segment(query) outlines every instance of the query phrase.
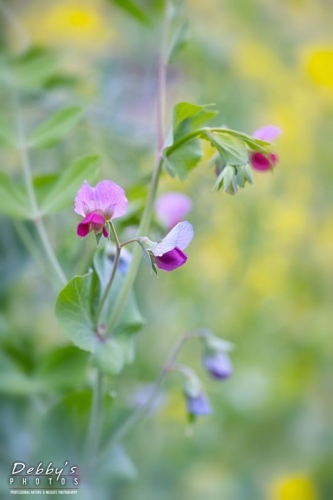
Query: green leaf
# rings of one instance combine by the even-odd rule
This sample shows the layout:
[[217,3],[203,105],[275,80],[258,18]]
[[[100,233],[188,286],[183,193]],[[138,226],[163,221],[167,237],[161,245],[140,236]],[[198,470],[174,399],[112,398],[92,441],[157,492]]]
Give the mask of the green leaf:
[[[115,335],[128,333],[129,334],[134,333],[140,329],[144,323],[144,321],[138,308],[134,293],[132,290],[128,296],[121,319],[112,334]],[[99,248],[95,253],[93,261],[96,272],[100,281],[101,289],[101,293],[103,293],[106,287],[112,271],[114,255],[114,252],[109,252],[108,247],[104,248]],[[100,323],[106,326],[106,331],[108,331],[110,324],[110,320],[113,315],[115,302],[124,282],[124,277],[118,270],[107,299],[101,313]]]
[[[92,271],[84,276],[76,276],[66,285],[57,298],[55,311],[59,323],[67,337],[79,348],[94,353],[101,347],[105,345],[103,339],[96,335],[94,317],[98,301],[105,289],[112,270],[114,254],[109,258],[105,248],[99,248],[94,257],[94,265],[96,273]],[[133,291],[131,292],[126,302],[123,314],[116,328],[111,333],[115,336],[135,333],[143,324],[143,319],[138,309]],[[108,334],[111,317],[114,311],[114,305],[120,289],[123,283],[124,277],[118,272],[106,300],[99,319],[99,325],[103,325],[104,329]],[[122,346],[124,360],[130,359],[131,346]]]
[[221,129],[221,133],[228,134],[243,140],[251,150],[260,152],[266,155],[272,152],[271,149],[271,143],[264,141],[260,139],[254,138],[244,133],[239,132],[229,129]]
[[131,0],[109,0],[127,13],[129,14],[135,19],[141,23],[145,25],[151,25],[150,20],[146,13],[134,2]]
[[48,173],[44,174],[38,175],[33,178],[33,185],[37,201],[38,206],[40,207],[43,201],[59,178],[59,174],[55,173]]
[[217,133],[207,131],[205,135],[207,139],[218,151],[223,161],[227,165],[243,165],[248,163],[248,152],[246,144],[244,140],[236,136],[221,132]]
[[124,362],[127,364],[129,364],[133,362],[135,357],[135,339],[136,337],[132,335],[129,333],[130,334],[123,335],[119,335],[116,340],[118,344],[122,350]]
[[105,456],[107,458],[104,462],[107,469],[107,473],[112,477],[119,478],[125,480],[135,479],[137,476],[137,472],[135,466],[130,458],[121,445],[112,443]]
[[[46,447],[50,449],[59,456],[67,450],[77,456],[83,456],[87,438],[87,431],[91,417],[92,397],[92,391],[88,389],[72,392],[67,394],[51,408],[43,418],[43,424],[39,432],[40,438]],[[103,427],[110,433],[109,429],[111,420],[113,400],[108,391],[101,399],[102,411],[104,418]]]
[[102,344],[96,352],[92,356],[90,361],[92,365],[97,368],[102,372],[109,375],[115,375],[119,374],[122,369],[124,365],[124,355],[122,346],[114,339],[109,339],[106,343]]
[[247,181],[251,184],[253,185],[254,183],[253,175],[252,173],[252,169],[249,163],[248,163],[243,166],[243,168],[244,176]]
[[30,219],[32,215],[30,210],[27,196],[17,187],[13,183],[11,179],[6,173],[0,172],[0,212],[12,217],[20,219]]
[[72,345],[68,345],[66,346],[58,347],[42,355],[41,359],[34,372],[34,377],[44,381],[47,387],[51,387],[55,390],[74,390],[78,388],[83,381],[88,359],[88,354]]
[[44,214],[57,212],[72,206],[75,195],[84,180],[91,182],[95,180],[100,164],[100,157],[97,155],[88,155],[77,159],[57,178],[54,179],[54,182],[41,202],[40,207],[42,213]]
[[83,109],[78,106],[73,106],[58,110],[53,115],[37,126],[28,139],[29,146],[37,149],[51,147],[60,141],[79,121],[82,117],[83,113]]
[[94,280],[94,273],[91,272],[85,275],[74,277],[64,288],[59,294],[56,303],[55,310],[58,321],[68,339],[75,345],[81,349],[93,352],[99,347],[101,342],[95,333],[92,311],[92,305],[94,301],[94,297],[96,290]]
[[186,46],[189,40],[189,25],[188,20],[185,20],[179,27],[171,41],[168,50],[166,60],[167,64],[173,63],[179,54]]
[[29,395],[41,392],[46,389],[44,381],[34,379],[25,374],[21,369],[12,359],[3,352],[0,352],[0,392],[7,393],[11,395]]
[[33,88],[41,86],[55,72],[57,65],[57,61],[55,55],[52,51],[39,47],[33,47],[23,54],[16,58],[13,62],[13,73],[18,86],[29,88]]
[[165,167],[171,176],[173,177],[177,175],[180,180],[184,180],[193,169],[198,163],[202,157],[202,152],[200,142],[198,139],[192,139],[181,146],[169,154],[168,155],[169,147],[164,150]]
[[210,105],[198,105],[187,102],[182,102],[174,105],[172,122],[173,130],[173,135],[174,141],[176,141],[185,135],[199,128],[208,121],[216,116],[218,112],[209,108]]

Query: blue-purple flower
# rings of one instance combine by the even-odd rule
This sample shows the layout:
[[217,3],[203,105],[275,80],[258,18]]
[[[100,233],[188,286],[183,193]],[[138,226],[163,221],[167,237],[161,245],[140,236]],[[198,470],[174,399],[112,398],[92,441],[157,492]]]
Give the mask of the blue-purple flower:
[[187,410],[190,415],[197,416],[203,416],[208,415],[212,413],[212,409],[208,398],[205,393],[201,392],[198,396],[190,397],[192,396],[186,396],[186,398]]
[[233,371],[232,364],[229,357],[226,352],[218,351],[212,351],[207,353],[203,357],[203,366],[207,371],[213,378],[222,380],[226,379],[230,377]]

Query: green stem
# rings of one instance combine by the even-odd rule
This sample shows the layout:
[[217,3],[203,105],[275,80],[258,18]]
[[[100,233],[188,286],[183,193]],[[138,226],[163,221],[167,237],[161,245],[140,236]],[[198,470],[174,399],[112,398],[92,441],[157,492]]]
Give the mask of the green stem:
[[270,143],[266,143],[267,146],[262,145],[262,146],[258,144],[257,140],[251,137],[244,133],[239,132],[229,129],[218,127],[212,127],[214,128],[206,127],[202,127],[204,128],[197,129],[185,135],[171,145],[166,149],[166,156],[170,155],[178,149],[184,144],[193,138],[202,136],[203,139],[209,140],[209,133],[223,133],[236,136],[242,139],[250,145],[253,143],[256,143],[256,150],[260,151],[264,153],[269,153],[270,151],[269,147]]
[[22,166],[25,184],[31,209],[33,222],[34,222],[40,239],[43,246],[44,250],[62,285],[66,285],[67,281],[66,277],[59,263],[51,245],[43,222],[39,210],[33,184],[33,180],[31,170],[28,153],[28,148],[25,137],[24,129],[17,97],[15,91],[12,94],[12,100],[19,144],[18,148],[21,154]]
[[175,365],[174,363],[185,342],[190,339],[197,337],[203,337],[207,335],[204,330],[195,332],[187,332],[182,335],[170,353],[165,364],[154,385],[151,393],[148,399],[136,409],[124,423],[115,433],[112,438],[112,443],[118,442],[140,421],[147,415],[160,390],[163,383],[170,371],[175,369],[179,370],[180,365]]
[[98,326],[101,313],[115,277],[119,262],[121,253],[121,249],[122,247],[119,241],[119,239],[114,226],[111,220],[109,222],[112,231],[116,246],[116,253],[111,274],[108,282],[104,291],[97,310],[95,324],[98,333]]
[[96,452],[98,451],[100,439],[102,423],[103,394],[103,390],[104,376],[98,369],[97,371],[95,384],[93,388],[93,395],[92,400],[91,413],[85,451],[87,462],[90,463],[96,459]]
[[60,281],[63,286],[67,284],[67,279],[64,273],[54,252],[48,237],[42,218],[38,218],[34,220],[34,221],[38,234],[44,248],[44,250]]
[[123,247],[132,243],[134,243],[138,241],[138,238],[134,238],[132,239],[131,239],[121,244],[120,245],[121,248],[123,248]]
[[34,258],[38,266],[42,272],[46,272],[46,267],[43,261],[43,255],[40,248],[38,246],[31,233],[25,225],[23,221],[12,219],[12,223],[19,237],[32,257]]
[[[168,1],[165,10],[162,33],[162,44],[161,53],[159,61],[158,80],[157,118],[157,134],[158,138],[157,157],[146,202],[145,207],[138,230],[138,237],[145,235],[149,232],[157,191],[159,180],[163,165],[164,160],[162,155],[164,142],[164,121],[165,99],[165,91],[166,71],[165,56],[169,16]],[[129,293],[134,283],[140,264],[142,253],[141,249],[138,245],[134,250],[130,267],[121,291],[116,302],[113,314],[110,319],[110,330],[114,329],[121,316]]]

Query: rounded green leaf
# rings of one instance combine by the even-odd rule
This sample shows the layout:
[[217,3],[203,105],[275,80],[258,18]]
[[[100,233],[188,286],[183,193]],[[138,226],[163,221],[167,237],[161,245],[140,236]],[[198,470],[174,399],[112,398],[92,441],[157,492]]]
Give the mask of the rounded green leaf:
[[124,355],[122,347],[116,340],[112,339],[101,345],[97,351],[93,354],[90,361],[92,365],[97,368],[103,373],[110,375],[115,375],[119,374],[122,369],[124,365]]
[[87,351],[94,352],[100,347],[101,342],[95,332],[94,323],[92,313],[92,304],[94,299],[95,291],[93,276],[92,271],[88,274],[74,277],[64,288],[58,295],[55,308],[56,316],[66,336],[79,348]]

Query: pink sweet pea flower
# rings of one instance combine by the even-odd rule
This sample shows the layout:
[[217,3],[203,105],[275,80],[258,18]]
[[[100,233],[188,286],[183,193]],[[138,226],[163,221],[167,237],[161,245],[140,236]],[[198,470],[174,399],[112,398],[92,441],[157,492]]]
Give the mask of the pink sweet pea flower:
[[98,183],[95,187],[91,187],[86,180],[79,190],[75,199],[75,212],[85,218],[77,226],[77,235],[84,238],[91,230],[97,235],[102,233],[104,237],[108,237],[108,232],[106,228],[106,222],[112,219],[122,216],[127,210],[128,201],[122,188],[112,181],[105,180]]
[[184,221],[177,224],[161,241],[151,248],[151,252],[153,255],[158,268],[167,271],[171,271],[185,264],[187,260],[187,256],[183,251],[188,245],[192,241],[194,232],[191,223]]
[[[270,170],[271,166],[275,166],[278,160],[277,154],[269,154],[267,158],[263,153],[257,152],[252,152],[250,158],[250,162],[253,168],[260,171],[265,171]],[[269,142],[273,142],[275,138],[279,136],[283,132],[277,127],[272,125],[268,125],[259,129],[254,132],[253,137],[259,139]]]
[[167,229],[171,229],[178,223],[185,218],[187,214],[192,208],[192,202],[190,198],[186,195],[178,192],[169,192],[159,197],[156,203],[155,207],[156,213],[158,218],[161,222]]

